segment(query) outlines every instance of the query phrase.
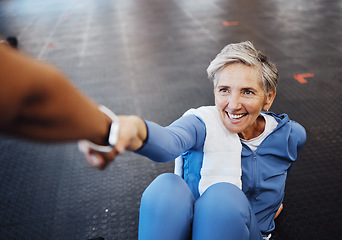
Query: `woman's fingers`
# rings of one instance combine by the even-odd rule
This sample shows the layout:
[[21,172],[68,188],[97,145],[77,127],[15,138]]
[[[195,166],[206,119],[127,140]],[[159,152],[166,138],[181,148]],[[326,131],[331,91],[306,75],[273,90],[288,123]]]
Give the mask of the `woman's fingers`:
[[275,220],[277,218],[283,209],[283,202],[278,209],[274,218]]

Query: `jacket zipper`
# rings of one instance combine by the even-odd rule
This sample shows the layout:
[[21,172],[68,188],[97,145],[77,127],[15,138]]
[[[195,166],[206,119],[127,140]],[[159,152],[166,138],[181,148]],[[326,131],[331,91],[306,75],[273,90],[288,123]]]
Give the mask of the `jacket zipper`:
[[256,152],[253,152],[253,178],[254,180],[252,190],[253,188],[253,192],[256,192],[257,182],[258,182],[257,177],[257,165]]

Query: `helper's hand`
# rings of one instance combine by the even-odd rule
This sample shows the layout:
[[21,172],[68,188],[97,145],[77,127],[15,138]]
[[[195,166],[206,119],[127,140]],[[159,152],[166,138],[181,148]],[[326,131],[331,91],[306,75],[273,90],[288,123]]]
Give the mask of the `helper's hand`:
[[113,147],[113,151],[108,153],[98,152],[92,149],[87,145],[83,142],[81,142],[83,141],[79,142],[79,147],[80,151],[84,154],[90,166],[97,168],[101,170],[105,169],[110,163],[114,161],[118,153]]

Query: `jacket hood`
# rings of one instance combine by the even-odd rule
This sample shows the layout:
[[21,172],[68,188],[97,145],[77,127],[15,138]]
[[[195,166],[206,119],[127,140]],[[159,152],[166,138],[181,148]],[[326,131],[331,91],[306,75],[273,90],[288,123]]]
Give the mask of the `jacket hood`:
[[[294,121],[290,120],[287,114],[283,114],[267,113],[269,115],[274,117],[278,123],[278,124],[273,133],[268,136],[260,145],[256,151],[257,154],[262,155],[272,155],[294,162],[296,159],[298,154],[306,139],[306,135],[305,130],[302,126]],[[242,156],[248,156],[252,154],[252,151],[242,151]],[[301,134],[297,134],[299,130]]]

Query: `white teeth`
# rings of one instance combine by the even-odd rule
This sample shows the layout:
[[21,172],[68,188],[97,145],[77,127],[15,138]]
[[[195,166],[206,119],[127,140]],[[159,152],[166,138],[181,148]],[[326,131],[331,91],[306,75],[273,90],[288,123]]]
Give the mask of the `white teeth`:
[[243,117],[244,115],[245,114],[240,114],[238,115],[227,113],[229,117],[229,118],[233,119],[237,119]]

